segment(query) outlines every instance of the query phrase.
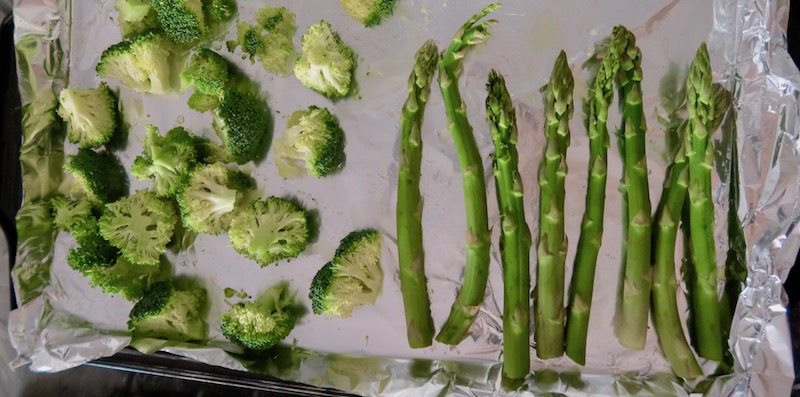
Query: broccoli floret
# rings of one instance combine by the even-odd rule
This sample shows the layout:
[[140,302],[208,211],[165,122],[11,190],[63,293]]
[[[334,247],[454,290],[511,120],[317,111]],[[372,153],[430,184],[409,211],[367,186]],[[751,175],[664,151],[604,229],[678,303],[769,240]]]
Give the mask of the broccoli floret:
[[154,283],[168,279],[171,275],[171,265],[162,255],[159,266],[144,266],[132,263],[123,257],[118,257],[112,266],[97,267],[88,275],[92,286],[102,289],[105,293],[113,295],[118,294],[124,298],[131,301],[135,301],[141,298],[146,290]]
[[154,179],[154,190],[157,195],[163,197],[175,195],[180,188],[185,184],[189,177],[191,170],[196,163],[196,153],[193,137],[183,127],[177,127],[170,130],[163,137],[158,134],[158,130],[155,126],[147,125],[147,134],[144,141],[144,150],[143,155],[136,158],[132,166],[131,174],[141,180]]
[[117,157],[109,152],[96,152],[90,149],[81,148],[75,156],[69,156],[64,166],[65,170],[72,174],[73,182],[69,189],[69,195],[76,198],[85,197],[95,203],[106,203],[115,201],[128,194],[128,180],[127,173]]
[[178,290],[171,281],[162,281],[154,284],[145,292],[141,300],[136,303],[130,313],[129,317],[128,326],[135,337],[141,337],[158,338],[177,341],[202,341],[206,338],[207,326],[201,314],[206,298],[206,290],[200,289]]
[[145,190],[140,190],[130,197],[126,197],[105,206],[105,210],[99,221],[100,234],[114,246],[118,248],[126,259],[136,264],[158,266],[160,257],[166,250],[166,246],[171,240],[177,219],[174,207],[170,201],[158,197],[155,193]]
[[245,22],[237,22],[237,40],[228,43],[228,50],[233,52],[238,45],[244,53],[243,59],[250,59],[252,64],[257,58],[261,61],[265,69],[272,73],[288,75],[291,71],[296,59],[295,47],[292,39],[296,27],[294,14],[284,7],[276,7],[264,6],[256,12],[256,25]]
[[322,267],[313,278],[309,296],[312,302],[312,308],[315,314],[324,314],[345,318],[350,317],[355,307],[359,305],[373,305],[382,289],[383,273],[380,263],[381,253],[381,236],[379,232],[369,229],[352,232],[341,241],[333,260]]
[[295,326],[297,315],[293,307],[294,303],[294,296],[290,293],[288,283],[284,282],[274,286],[255,301],[238,303],[221,316],[221,330],[224,336],[236,344],[252,350],[265,350],[276,345],[286,338]]
[[85,229],[78,242],[80,246],[70,249],[67,256],[67,262],[70,267],[88,277],[94,272],[100,269],[114,265],[120,254],[119,250],[111,245],[98,233],[96,224],[92,229]]
[[262,29],[257,26],[254,26],[245,22],[237,22],[237,40],[233,48],[237,45],[241,47],[245,55],[241,59],[250,59],[251,63],[253,63],[257,55],[265,50],[267,45],[266,40],[262,34]]
[[99,77],[118,79],[124,86],[135,91],[160,95],[176,92],[180,88],[177,81],[179,62],[174,59],[177,52],[176,45],[163,34],[155,31],[151,31],[114,45],[104,51],[96,68]]
[[234,162],[229,153],[223,146],[211,140],[200,137],[196,137],[194,138],[198,162],[206,164],[223,163],[230,163]]
[[207,0],[206,8],[209,21],[210,20],[216,22],[229,21],[236,12],[237,8],[235,0]]
[[355,55],[351,48],[344,44],[337,33],[333,31],[331,25],[324,20],[311,26],[302,38],[302,48],[301,55],[294,67],[294,74],[302,84],[330,98],[339,98],[348,95],[351,89],[356,60]]
[[385,19],[392,15],[397,0],[341,0],[342,5],[346,12],[359,21],[366,27],[372,27],[378,25]]
[[152,7],[149,0],[116,0],[115,7],[119,14],[118,20],[123,38],[130,38],[150,30],[156,29],[158,25],[155,11]]
[[183,88],[191,86],[203,94],[217,96],[221,96],[229,77],[229,65],[226,59],[213,51],[206,49],[200,49],[191,58],[189,63],[180,76]]
[[204,94],[199,91],[195,91],[189,98],[187,101],[188,106],[192,109],[199,112],[205,112],[216,109],[219,105],[220,102],[219,97],[211,95]]
[[255,94],[240,91],[236,89],[228,89],[222,97],[219,106],[214,112],[214,127],[217,133],[223,141],[225,146],[231,157],[236,163],[241,164],[257,159],[262,155],[265,148],[265,140],[270,127],[270,116],[266,104]]
[[173,41],[177,43],[193,43],[199,40],[207,31],[202,1],[200,0],[151,0],[153,8],[155,9],[158,21],[167,36]]
[[115,95],[105,83],[101,83],[97,89],[63,89],[59,96],[60,107],[57,112],[68,125],[68,140],[72,143],[78,144],[82,147],[97,148],[109,142],[117,129],[118,123],[117,101]]
[[87,198],[82,198],[75,200],[59,195],[51,198],[50,201],[53,218],[53,224],[62,231],[71,232],[77,228],[81,227],[87,223],[94,219],[92,203]]
[[277,140],[274,144],[275,157],[279,173],[283,178],[290,178],[304,174],[306,169],[311,175],[318,177],[324,177],[332,174],[340,170],[345,158],[344,152],[345,136],[337,120],[328,109],[311,106],[306,110],[294,111],[287,123],[287,129],[281,139]]
[[200,166],[193,172],[188,183],[177,197],[183,223],[189,229],[198,233],[219,234],[228,228],[237,208],[241,206],[244,196],[243,191],[251,188],[250,177],[239,172],[227,169],[223,164],[217,163],[210,165]]
[[228,232],[233,248],[242,255],[255,261],[263,267],[280,260],[296,258],[307,246],[309,237],[308,216],[305,210],[295,202],[277,197],[271,197],[264,201],[260,200],[253,202],[251,206],[240,211],[232,220]]

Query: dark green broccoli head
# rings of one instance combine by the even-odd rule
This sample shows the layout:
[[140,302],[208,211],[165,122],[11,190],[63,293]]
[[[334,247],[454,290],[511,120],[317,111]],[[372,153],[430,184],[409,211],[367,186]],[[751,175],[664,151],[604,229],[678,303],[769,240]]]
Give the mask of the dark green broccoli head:
[[374,230],[369,229],[352,232],[341,241],[333,260],[319,270],[312,281],[309,295],[314,313],[345,318],[351,316],[354,309],[360,305],[373,305],[382,289],[383,273],[380,263],[381,251],[381,234]]
[[162,256],[159,266],[145,266],[134,264],[120,256],[113,265],[105,267],[97,268],[89,274],[90,282],[93,287],[101,288],[106,294],[118,294],[124,298],[131,301],[136,301],[143,297],[145,291],[153,284],[159,281],[168,280],[171,276],[171,267],[169,262]]
[[332,115],[328,109],[312,106],[307,110],[295,111],[287,122],[287,129],[282,138],[274,143],[274,150],[279,173],[283,178],[289,178],[301,175],[306,171],[312,175],[320,178],[334,174],[340,170],[345,159],[344,149],[345,139],[344,133],[340,127],[337,119]]
[[65,170],[71,173],[74,180],[70,190],[71,196],[80,197],[84,196],[94,203],[106,203],[115,201],[128,194],[128,180],[127,173],[118,158],[111,153],[106,151],[96,152],[90,149],[81,148],[75,156],[69,156],[64,166]]
[[177,80],[179,62],[174,61],[174,54],[178,51],[175,44],[162,33],[155,31],[149,31],[131,39],[111,46],[104,51],[96,68],[98,75],[103,78],[111,78],[119,80],[123,85],[135,91],[160,95],[172,93],[180,88]]
[[233,17],[237,10],[236,0],[208,0],[206,6],[209,21],[210,20],[216,22],[228,21]]
[[307,247],[309,235],[307,213],[300,205],[292,201],[276,197],[271,197],[264,201],[256,201],[249,207],[236,214],[231,222],[228,234],[234,249],[241,254],[259,263],[262,267],[283,259],[291,259],[297,257]]
[[330,98],[339,98],[347,96],[350,92],[352,86],[354,69],[356,64],[355,53],[342,41],[337,33],[333,31],[331,25],[324,20],[319,23],[311,26],[302,38],[302,48],[301,55],[294,67],[294,74],[302,84]]
[[71,143],[75,143],[87,148],[97,148],[110,141],[117,129],[118,125],[117,98],[105,83],[100,83],[97,89],[73,89],[69,88],[62,90],[59,96],[60,107],[57,112],[68,125],[68,139]]
[[192,56],[188,65],[180,75],[183,87],[193,86],[198,91],[206,95],[221,96],[229,77],[229,65],[226,59],[220,55],[208,49],[200,49]]
[[154,192],[159,196],[164,197],[175,195],[182,186],[188,181],[191,171],[195,165],[197,156],[193,138],[189,132],[182,127],[173,128],[163,137],[158,134],[158,129],[151,125],[147,125],[147,134],[144,141],[144,153],[136,158],[131,169],[131,174],[141,180],[154,179]]
[[129,315],[128,327],[136,337],[158,338],[176,341],[203,341],[206,337],[207,327],[201,313],[206,297],[205,289],[178,290],[171,281],[162,281],[154,284],[146,291],[141,299],[134,306]]
[[160,256],[166,251],[166,246],[171,240],[177,220],[175,209],[170,201],[158,197],[155,193],[145,190],[140,190],[133,195],[106,205],[105,210],[99,221],[100,234],[114,246],[120,249],[127,260],[140,265],[159,265]]
[[283,282],[273,287],[255,301],[239,303],[235,305],[228,311],[221,316],[221,329],[224,336],[236,344],[252,350],[265,350],[278,344],[288,336],[294,327],[297,319],[296,313],[291,306],[295,303],[292,295],[289,290],[288,283]]
[[103,268],[114,265],[120,253],[119,250],[112,246],[99,234],[96,229],[93,231],[87,230],[81,236],[78,247],[70,249],[67,256],[67,262],[70,267],[80,272],[86,276],[91,277],[92,273]]
[[156,29],[158,25],[155,11],[152,7],[149,0],[116,0],[115,7],[119,14],[118,21],[123,38],[130,38],[150,30]]
[[202,1],[200,0],[151,0],[152,5],[156,12],[158,21],[166,34],[170,39],[177,43],[193,43],[199,40],[206,33],[207,29]]
[[378,25],[385,19],[392,15],[397,0],[341,0],[343,8],[353,17],[362,23],[365,27],[372,27]]
[[61,230],[68,232],[81,228],[92,228],[92,224],[96,224],[96,219],[93,213],[93,205],[87,198],[72,199],[59,195],[51,198],[50,201],[53,218],[53,224]]
[[237,171],[230,170],[220,163],[200,166],[194,170],[188,183],[177,196],[183,222],[188,229],[198,233],[219,234],[228,229],[236,209],[241,205],[244,198],[244,191],[253,185],[249,177]]
[[235,162],[242,164],[257,159],[262,156],[265,148],[264,142],[270,127],[270,118],[267,106],[261,98],[254,94],[246,93],[230,88],[223,96],[218,108],[214,112],[214,127],[222,139],[226,148]]

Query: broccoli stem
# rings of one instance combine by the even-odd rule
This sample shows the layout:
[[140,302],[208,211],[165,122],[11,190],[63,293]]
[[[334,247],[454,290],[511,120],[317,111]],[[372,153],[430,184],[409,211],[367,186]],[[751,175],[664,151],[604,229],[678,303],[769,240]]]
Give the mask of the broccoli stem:
[[564,336],[565,314],[564,302],[565,262],[568,243],[564,228],[565,179],[567,171],[566,153],[570,138],[569,121],[573,112],[573,103],[572,98],[574,83],[572,74],[565,54],[562,50],[555,62],[550,79],[544,91],[545,98],[546,144],[543,162],[539,169],[538,179],[540,187],[540,223],[537,253],[538,261],[534,311],[535,317],[535,337],[537,356],[543,359],[560,357],[564,350]]
[[403,107],[401,122],[402,128],[400,160],[398,170],[398,195],[396,212],[400,281],[407,327],[407,338],[410,348],[420,348],[430,346],[434,335],[434,326],[430,308],[430,301],[424,269],[424,254],[422,236],[422,201],[420,191],[420,182],[422,151],[421,131],[424,114],[424,109],[429,97],[431,83],[438,60],[438,50],[434,41],[428,40],[416,53],[414,66],[408,81],[408,97]]
[[453,304],[448,318],[436,338],[441,343],[456,345],[464,339],[479,310],[483,300],[488,279],[489,263],[490,235],[488,224],[487,205],[482,159],[466,114],[466,106],[461,97],[458,87],[458,79],[463,70],[463,60],[466,53],[472,47],[485,41],[489,35],[487,29],[497,21],[489,20],[477,24],[478,20],[500,7],[500,3],[493,3],[467,21],[456,34],[452,42],[441,58],[438,65],[439,72],[438,79],[448,119],[448,126],[455,144],[462,174],[467,223],[467,244],[466,263],[463,286]]
[[510,379],[521,379],[526,377],[530,371],[530,293],[529,254],[532,243],[530,231],[525,219],[523,196],[523,186],[518,167],[519,159],[516,147],[518,134],[514,109],[502,75],[493,69],[489,76],[487,86],[488,95],[486,101],[487,117],[495,149],[493,160],[493,171],[496,182],[496,192],[501,214],[502,233],[500,243],[503,266],[504,289],[503,328],[504,359],[503,374]]
[[625,179],[627,198],[628,233],[624,269],[624,280],[622,284],[622,308],[618,331],[618,336],[621,344],[631,349],[640,350],[644,348],[647,332],[652,276],[651,263],[651,205],[649,197],[648,175],[645,142],[646,126],[642,102],[641,85],[642,76],[641,65],[641,53],[635,42],[634,35],[622,26],[616,26],[613,33],[615,40],[620,40],[620,72],[617,76],[621,92],[620,96],[623,118],[621,129],[624,135],[624,147]]

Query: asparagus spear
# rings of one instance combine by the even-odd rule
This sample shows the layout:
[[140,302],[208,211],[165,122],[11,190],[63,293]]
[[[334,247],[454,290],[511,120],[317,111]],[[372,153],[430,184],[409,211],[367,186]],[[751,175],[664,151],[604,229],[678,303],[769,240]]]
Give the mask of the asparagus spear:
[[586,114],[585,126],[590,140],[589,174],[586,201],[586,208],[582,221],[580,238],[578,244],[570,290],[567,314],[565,353],[578,364],[585,365],[586,340],[588,331],[597,258],[601,246],[603,231],[603,219],[607,173],[607,152],[609,145],[607,122],[609,106],[613,99],[613,80],[619,67],[618,53],[612,45],[601,63],[592,84],[584,107]]
[[431,345],[434,332],[434,326],[430,310],[430,303],[424,270],[424,254],[422,238],[422,202],[419,185],[421,170],[422,146],[421,131],[425,106],[429,97],[431,82],[438,59],[438,49],[433,41],[429,40],[416,52],[414,67],[408,81],[408,97],[403,107],[401,119],[402,130],[401,143],[401,153],[398,171],[398,195],[396,213],[400,280],[407,326],[407,337],[410,348],[426,347]]
[[516,148],[518,134],[516,124],[515,111],[505,84],[504,77],[493,69],[489,76],[487,86],[488,95],[486,101],[487,117],[495,149],[493,160],[493,171],[496,182],[496,192],[501,213],[502,231],[500,244],[504,273],[503,339],[504,347],[504,358],[503,373],[507,379],[521,379],[526,377],[530,371],[530,347],[529,343],[530,327],[530,293],[529,254],[532,243],[530,231],[525,219],[523,197],[523,185],[518,169],[518,154]]
[[572,96],[574,84],[573,77],[566,58],[566,54],[562,51],[555,62],[549,82],[544,89],[545,101],[546,136],[547,140],[543,162],[539,169],[540,200],[539,235],[537,251],[538,262],[534,312],[535,318],[535,343],[538,357],[543,359],[559,357],[563,354],[564,341],[565,310],[564,305],[565,263],[568,242],[564,230],[564,210],[565,188],[564,183],[567,172],[566,153],[570,138],[569,121],[573,112]]
[[714,211],[711,193],[711,171],[713,167],[713,149],[709,142],[716,107],[712,87],[712,79],[710,62],[705,43],[702,43],[691,66],[687,83],[687,92],[689,116],[688,132],[685,141],[689,172],[689,223],[693,271],[695,277],[692,307],[695,312],[695,326],[699,355],[707,359],[719,361],[723,359],[723,349],[720,307],[717,292],[717,276],[716,253],[714,242]]
[[641,53],[635,42],[633,34],[622,26],[616,26],[612,35],[621,42],[620,61],[620,71],[617,75],[618,83],[620,87],[623,119],[621,129],[624,135],[624,149],[625,179],[627,198],[628,233],[624,267],[624,281],[622,285],[622,310],[618,330],[618,336],[621,344],[626,347],[639,350],[643,349],[645,344],[650,303],[651,277],[650,257],[651,253],[651,206],[649,197],[648,174],[645,147],[645,134],[647,129],[643,109],[641,87],[642,74],[641,67]]
[[500,3],[493,3],[474,16],[459,29],[450,45],[442,55],[438,65],[439,72],[438,77],[448,120],[448,127],[455,143],[462,174],[467,220],[467,259],[463,285],[452,307],[448,318],[435,339],[441,343],[456,345],[464,339],[479,310],[483,300],[488,279],[490,238],[487,210],[484,174],[482,159],[466,114],[466,107],[461,97],[458,87],[458,80],[463,70],[463,59],[469,49],[485,41],[488,37],[488,27],[494,24],[496,20],[489,20],[478,23],[479,20],[500,7]]

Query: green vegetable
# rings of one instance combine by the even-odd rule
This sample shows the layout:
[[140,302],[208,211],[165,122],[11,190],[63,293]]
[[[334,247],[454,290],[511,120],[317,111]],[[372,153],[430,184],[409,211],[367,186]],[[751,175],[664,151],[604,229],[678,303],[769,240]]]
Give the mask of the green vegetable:
[[530,373],[530,289],[529,256],[532,243],[530,230],[525,219],[522,180],[518,170],[519,158],[516,147],[518,136],[515,111],[503,76],[493,69],[489,75],[487,86],[488,95],[486,100],[487,118],[495,149],[493,157],[493,171],[496,182],[496,192],[501,215],[501,229],[500,246],[503,266],[504,290],[503,317],[503,336],[504,352],[503,375],[510,379],[523,379]]
[[492,19],[478,23],[480,19],[500,7],[500,3],[493,3],[474,16],[463,25],[456,34],[452,42],[442,55],[438,65],[438,79],[443,98],[451,135],[454,141],[458,155],[462,176],[466,207],[467,229],[467,244],[466,263],[463,286],[452,306],[449,316],[436,338],[439,342],[452,345],[458,344],[465,338],[470,327],[478,313],[483,300],[488,279],[490,241],[484,175],[481,155],[477,147],[473,133],[466,114],[466,108],[458,88],[458,79],[463,71],[463,59],[467,52],[475,46],[484,42],[489,36],[488,27],[497,22]]
[[408,344],[413,348],[430,347],[434,333],[434,324],[431,316],[430,301],[424,269],[424,253],[422,237],[422,199],[420,191],[420,183],[422,152],[422,138],[421,133],[425,107],[429,98],[431,83],[438,60],[438,50],[434,40],[427,40],[416,53],[414,65],[408,81],[408,97],[403,107],[401,119],[402,132],[401,139],[401,154],[398,169],[398,194],[396,211],[397,223],[397,238],[399,262],[399,275],[406,319]]
[[226,149],[234,161],[240,164],[259,159],[264,153],[265,145],[269,143],[270,119],[269,109],[262,99],[256,94],[229,87],[221,98],[219,106],[215,109],[213,122],[215,130],[223,141]]
[[287,128],[282,138],[276,141],[274,147],[275,157],[279,173],[284,179],[302,175],[307,172],[316,177],[321,178],[334,174],[342,168],[345,158],[344,150],[345,136],[335,116],[326,108],[311,106],[306,110],[300,110],[293,112],[287,123]]
[[235,0],[206,0],[205,9],[207,13],[207,19],[214,22],[222,22],[230,20],[236,13],[237,9],[237,5]]
[[67,256],[67,264],[73,269],[88,277],[93,273],[99,269],[114,265],[120,254],[119,250],[111,245],[99,234],[96,224],[87,225],[78,241],[79,247],[70,249]]
[[650,301],[652,271],[651,266],[651,206],[649,195],[647,160],[645,147],[647,130],[642,101],[641,83],[642,79],[641,60],[641,51],[637,48],[634,35],[622,26],[616,26],[612,34],[619,49],[620,63],[620,70],[617,76],[620,93],[621,112],[623,117],[621,126],[624,142],[624,179],[627,202],[627,245],[623,267],[624,281],[622,285],[622,302],[621,315],[618,324],[618,335],[621,345],[636,350],[643,350],[646,339]]
[[118,248],[126,259],[136,264],[155,266],[159,264],[160,257],[166,250],[166,246],[171,240],[177,219],[174,207],[170,201],[158,197],[155,193],[145,190],[139,190],[133,195],[106,205],[105,210],[99,221],[100,234],[114,246]]
[[161,197],[174,196],[190,177],[190,172],[196,163],[196,152],[193,139],[189,132],[182,127],[176,127],[168,131],[165,136],[160,136],[156,127],[152,125],[147,125],[147,134],[143,143],[143,154],[136,157],[131,169],[131,174],[141,180],[154,179],[154,192]]
[[163,34],[156,31],[151,31],[113,45],[104,51],[96,68],[97,73],[101,78],[118,80],[126,87],[132,90],[140,92],[161,95],[177,92],[181,88],[177,78],[181,66],[176,45]]
[[565,282],[565,262],[568,243],[564,228],[565,179],[568,171],[566,157],[566,152],[570,142],[569,122],[573,113],[573,98],[574,80],[565,54],[562,50],[555,63],[549,81],[544,90],[545,99],[546,141],[543,162],[540,166],[538,178],[540,190],[539,236],[537,250],[538,263],[537,270],[537,284],[534,297],[535,337],[537,356],[543,359],[560,357],[564,352],[565,311],[563,299]]
[[228,229],[237,209],[243,206],[244,200],[244,191],[253,187],[253,182],[249,177],[238,171],[228,170],[221,162],[210,165],[199,166],[192,172],[190,178],[184,188],[178,193],[177,198],[183,223],[188,229],[198,233],[217,235]]
[[308,222],[308,214],[300,205],[292,201],[276,197],[271,197],[264,201],[259,200],[254,202],[248,207],[238,212],[231,221],[228,233],[233,247],[239,253],[257,262],[263,267],[280,260],[296,258],[307,246],[309,237]]
[[347,96],[351,91],[354,81],[354,71],[356,64],[355,54],[351,48],[346,45],[328,22],[323,20],[318,23],[310,26],[308,30],[302,37],[302,46],[301,55],[294,67],[294,74],[302,84],[329,98],[339,98]]
[[136,303],[129,314],[128,328],[132,331],[134,337],[158,338],[176,341],[202,341],[206,339],[207,325],[201,313],[206,299],[206,291],[202,289],[194,289],[180,290],[170,281],[162,281],[154,284],[145,292],[141,300]]
[[187,103],[190,108],[199,112],[205,112],[213,110],[218,107],[220,102],[219,97],[211,95],[204,94],[199,91],[196,91],[188,98]]
[[96,267],[87,275],[92,286],[103,290],[103,292],[111,295],[118,294],[125,299],[132,301],[136,301],[142,298],[145,292],[149,287],[157,282],[165,280],[171,277],[171,265],[162,255],[159,266],[142,266],[131,262],[120,256],[112,265]]
[[341,0],[342,6],[348,14],[360,22],[366,27],[373,27],[378,25],[385,19],[392,15],[397,0]]
[[157,20],[167,36],[176,43],[193,43],[197,41],[205,34],[208,29],[206,25],[205,17],[202,0],[151,0],[152,7],[156,12]]
[[155,11],[152,7],[150,0],[117,0],[115,3],[115,9],[119,12],[118,21],[123,38],[130,38],[143,33],[157,28],[158,24]]
[[312,281],[309,296],[312,302],[312,309],[315,314],[326,314],[332,317],[349,318],[356,307],[363,305],[373,305],[382,289],[383,279],[383,272],[380,263],[382,249],[381,244],[381,235],[377,230],[365,229],[350,233],[341,241],[332,260],[326,264],[317,272]]
[[87,227],[91,229],[91,223],[96,222],[93,212],[93,203],[86,198],[82,198],[75,200],[59,195],[50,198],[50,202],[53,218],[53,224],[60,230],[72,233],[73,231],[82,229]]
[[81,148],[76,155],[67,157],[68,161],[64,166],[65,170],[69,172],[72,178],[72,184],[68,187],[69,195],[75,198],[85,197],[94,203],[106,203],[115,201],[128,194],[128,180],[127,173],[117,157],[106,151],[96,152],[89,149]]
[[60,107],[57,112],[69,126],[67,136],[69,141],[86,148],[97,148],[109,142],[117,129],[118,124],[117,100],[114,94],[105,83],[100,83],[97,89],[73,89],[69,88],[62,90],[59,96]]
[[285,76],[290,74],[295,63],[297,56],[293,40],[293,36],[296,29],[295,15],[285,7],[278,7],[264,6],[256,12],[255,24],[240,21],[237,25],[237,40],[229,42],[229,51],[234,51],[236,47],[240,47],[244,53],[243,59],[249,58],[252,64],[257,57],[267,71]]
[[225,313],[221,317],[221,330],[224,336],[233,342],[248,349],[255,350],[266,350],[278,344],[288,336],[294,327],[298,317],[294,307],[294,296],[289,290],[289,283],[282,282],[268,289],[262,296],[251,302],[244,302],[234,305]]
[[202,48],[193,54],[186,68],[181,72],[180,77],[183,88],[192,87],[202,94],[219,97],[224,93],[225,87],[229,80],[229,63],[224,57],[208,49]]

